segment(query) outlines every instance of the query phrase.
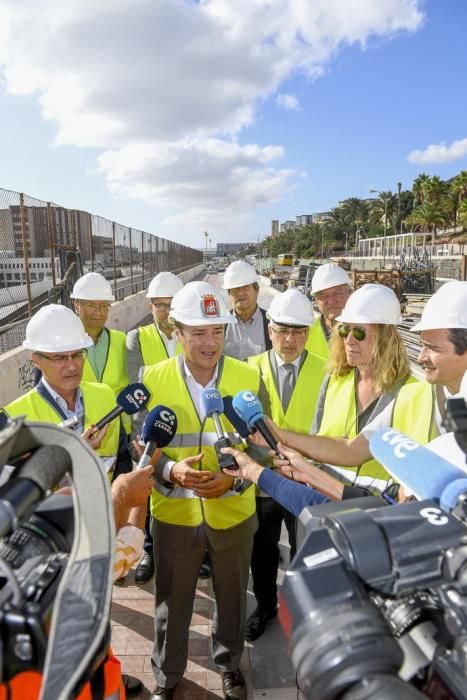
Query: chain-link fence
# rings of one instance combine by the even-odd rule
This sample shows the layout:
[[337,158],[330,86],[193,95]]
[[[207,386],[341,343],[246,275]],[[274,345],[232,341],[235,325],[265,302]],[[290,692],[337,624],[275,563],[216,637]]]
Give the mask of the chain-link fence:
[[99,216],[83,211],[67,209],[53,203],[41,201],[24,194],[0,189],[0,352],[4,352],[19,345],[24,338],[25,325],[34,312],[43,305],[52,302],[70,305],[69,295],[77,278],[88,271],[100,271],[111,283],[116,299],[120,300],[146,288],[151,278],[160,271],[180,272],[203,262],[202,252],[140,230],[129,228]]

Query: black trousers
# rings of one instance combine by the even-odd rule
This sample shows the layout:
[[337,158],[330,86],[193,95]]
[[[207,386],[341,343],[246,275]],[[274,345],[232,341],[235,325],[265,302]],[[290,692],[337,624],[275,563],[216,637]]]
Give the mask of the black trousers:
[[288,531],[290,549],[290,559],[292,560],[296,552],[296,518],[273,499],[269,497],[256,497],[258,521],[259,525],[254,537],[251,565],[253,584],[253,589],[259,611],[263,612],[275,610],[277,606],[277,587],[276,582],[279,564],[279,545],[282,523],[284,521]]

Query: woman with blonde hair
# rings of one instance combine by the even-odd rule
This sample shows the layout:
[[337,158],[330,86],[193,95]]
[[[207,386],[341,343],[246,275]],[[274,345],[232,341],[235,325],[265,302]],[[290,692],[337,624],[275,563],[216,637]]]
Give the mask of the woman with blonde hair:
[[[353,438],[394,399],[402,386],[408,382],[416,381],[411,375],[408,357],[396,326],[400,321],[400,304],[395,294],[390,288],[377,284],[366,284],[355,291],[349,298],[333,329],[330,346],[329,373],[322,383],[311,433],[324,436]],[[385,489],[390,478],[384,467],[375,460],[371,459],[355,467],[341,467],[323,464],[323,469],[344,482],[379,493]]]

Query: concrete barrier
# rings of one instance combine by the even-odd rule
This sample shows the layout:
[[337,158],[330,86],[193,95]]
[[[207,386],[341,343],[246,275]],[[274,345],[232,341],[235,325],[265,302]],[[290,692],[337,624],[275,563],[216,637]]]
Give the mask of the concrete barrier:
[[[34,386],[34,366],[31,360],[31,351],[18,347],[0,356],[0,375],[2,379],[0,385],[0,407],[4,406],[23,394]],[[110,328],[126,332],[136,325],[149,314],[148,302],[145,291],[128,297],[122,301],[113,303],[109,315],[108,325]],[[205,265],[200,265],[179,274],[185,284],[190,281],[205,269]]]

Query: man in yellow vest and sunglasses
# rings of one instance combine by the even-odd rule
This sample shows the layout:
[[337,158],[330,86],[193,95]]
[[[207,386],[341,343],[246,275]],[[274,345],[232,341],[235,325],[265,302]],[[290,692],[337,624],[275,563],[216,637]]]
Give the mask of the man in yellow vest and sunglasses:
[[[246,696],[245,682],[239,668],[244,645],[244,631],[246,616],[246,595],[253,537],[257,524],[254,487],[249,482],[237,483],[220,470],[214,444],[217,436],[213,419],[206,414],[201,396],[206,388],[217,388],[221,396],[234,395],[241,389],[259,393],[260,375],[258,368],[223,355],[225,326],[233,321],[218,290],[204,282],[190,282],[174,296],[170,313],[183,353],[146,369],[142,379],[151,392],[150,409],[157,403],[169,406],[178,417],[177,435],[165,449],[155,468],[155,486],[151,499],[155,548],[155,643],[152,664],[157,684],[151,696],[152,700],[169,700],[185,671],[188,652],[188,634],[200,565],[208,551],[216,602],[212,639],[212,653],[214,662],[221,672],[224,696],[229,700],[243,700]],[[241,439],[223,413],[220,417],[222,428],[234,444],[244,449]]]
[[[325,360],[305,349],[310,327],[314,321],[312,304],[298,289],[291,288],[274,298],[267,313],[269,320],[269,334],[272,344],[272,350],[250,358],[248,362],[259,367],[270,401],[272,418],[278,426],[309,434],[312,424],[320,386],[325,374]],[[277,616],[277,587],[276,583],[279,561],[279,544],[282,522],[286,523],[289,539],[291,561],[295,555],[296,545],[295,531],[296,525],[294,516],[265,493],[260,492],[256,499],[259,525],[254,540],[251,568],[257,607],[248,620],[246,626],[246,639],[253,642],[263,634],[267,622]]]
[[[87,350],[83,370],[83,377],[85,381],[107,384],[113,391],[115,396],[125,387],[129,384],[127,368],[126,337],[125,333],[121,331],[108,329],[106,325],[111,304],[115,300],[110,283],[100,273],[92,272],[84,275],[78,279],[73,288],[70,298],[74,300],[75,310],[83,324],[87,334],[92,338],[93,343]],[[131,434],[131,417],[123,414],[122,419],[127,435]]]
[[315,321],[311,328],[306,345],[307,349],[327,360],[329,356],[328,343],[331,331],[336,322],[336,317],[340,315],[352,291],[348,273],[335,263],[326,263],[318,267],[313,276],[312,281],[311,292],[321,314]]

